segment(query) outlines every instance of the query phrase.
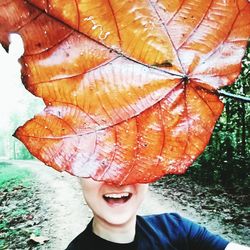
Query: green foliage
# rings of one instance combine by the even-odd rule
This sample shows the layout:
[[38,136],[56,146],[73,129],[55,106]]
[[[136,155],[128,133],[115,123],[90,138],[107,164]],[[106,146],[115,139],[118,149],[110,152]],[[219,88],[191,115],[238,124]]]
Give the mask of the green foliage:
[[0,157],[7,159],[20,159],[24,160],[35,159],[33,157],[22,143],[12,136],[16,129],[21,125],[27,120],[32,118],[35,113],[39,112],[43,109],[44,105],[39,98],[29,97],[24,96],[23,101],[25,103],[19,103],[20,107],[23,105],[24,112],[13,111],[7,118],[8,122],[3,127],[0,122]]
[[30,184],[27,177],[31,176],[30,175],[30,171],[29,173],[28,171],[10,164],[7,164],[3,162],[1,163],[0,164],[0,191],[4,189],[8,189],[10,191],[14,190],[12,189],[19,185],[25,186],[29,186]]
[[30,160],[36,158],[32,155],[31,155],[27,149],[21,142],[14,138],[12,138],[14,144],[14,148],[15,150],[12,155],[13,155],[13,158],[16,159],[26,160]]
[[[250,170],[250,135],[250,104],[228,98],[222,98],[225,105],[224,111],[216,125],[209,144],[204,152],[193,165],[188,172],[192,178],[202,183],[211,184],[220,184],[233,192],[249,192],[248,188],[250,184],[250,180],[249,176]],[[250,96],[250,42],[242,62],[242,70],[240,75],[237,80],[232,86],[225,88],[226,91],[234,94],[246,96]]]
[[35,205],[37,198],[33,189],[33,175],[27,170],[12,164],[3,162],[0,162],[0,213],[1,217],[0,222],[0,249],[38,249],[29,242],[30,236],[33,232],[36,236],[40,234],[40,230],[34,221],[37,220],[37,205]]

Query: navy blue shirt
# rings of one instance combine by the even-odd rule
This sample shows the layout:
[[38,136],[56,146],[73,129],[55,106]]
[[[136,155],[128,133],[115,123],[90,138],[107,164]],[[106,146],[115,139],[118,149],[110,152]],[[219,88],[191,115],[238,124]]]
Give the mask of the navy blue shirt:
[[92,232],[92,221],[88,224],[87,228],[70,243],[66,250],[114,250],[112,249],[119,250],[224,250],[229,242],[221,237],[210,232],[205,228],[197,224],[174,213],[166,214],[143,216],[137,216],[136,227],[136,234],[133,242],[126,244],[121,244],[108,241],[99,237]]

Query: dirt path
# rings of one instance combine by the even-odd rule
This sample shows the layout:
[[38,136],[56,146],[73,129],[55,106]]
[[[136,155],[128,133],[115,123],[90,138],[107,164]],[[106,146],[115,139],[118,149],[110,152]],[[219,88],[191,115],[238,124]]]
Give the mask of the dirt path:
[[[73,238],[81,232],[89,221],[92,215],[83,198],[77,178],[65,173],[59,173],[52,169],[36,161],[16,161],[14,162],[22,168],[28,169],[35,175],[34,183],[37,187],[37,194],[41,201],[41,208],[46,218],[42,224],[41,234],[50,240],[38,249],[50,249],[63,250]],[[160,189],[151,186],[147,197],[138,214],[145,214],[165,212],[177,212],[182,215],[197,222],[205,223],[208,228],[214,232],[222,234],[229,230],[218,222],[217,218],[209,219],[204,219],[193,207],[188,205],[184,206],[177,202],[167,197],[165,197],[160,193]],[[234,237],[234,235],[227,232],[226,238],[230,239]]]

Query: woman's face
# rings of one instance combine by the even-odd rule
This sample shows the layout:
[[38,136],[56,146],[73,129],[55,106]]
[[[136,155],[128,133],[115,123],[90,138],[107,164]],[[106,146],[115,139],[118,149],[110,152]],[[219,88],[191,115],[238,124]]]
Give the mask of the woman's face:
[[88,206],[92,209],[95,219],[101,221],[110,225],[121,225],[125,224],[136,217],[137,210],[144,199],[146,193],[148,189],[148,184],[135,184],[123,186],[115,186],[107,184],[103,182],[94,181],[93,179],[89,178],[81,178],[80,182],[82,186],[84,196]]

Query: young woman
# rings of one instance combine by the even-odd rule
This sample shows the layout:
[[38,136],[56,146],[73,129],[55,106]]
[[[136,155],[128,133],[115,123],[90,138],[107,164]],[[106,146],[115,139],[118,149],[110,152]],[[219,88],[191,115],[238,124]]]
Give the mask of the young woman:
[[250,248],[231,243],[219,236],[211,233],[204,228],[176,214],[164,214],[145,216],[138,216],[137,211],[143,200],[148,189],[148,184],[137,184],[117,187],[102,182],[98,182],[91,179],[87,179],[81,178],[81,184],[86,202],[93,212],[93,218],[84,231],[73,240],[67,248],[67,250],[79,249],[86,250],[109,250],[113,249],[118,250],[138,250],[161,250],[159,249],[173,250],[241,250]]

